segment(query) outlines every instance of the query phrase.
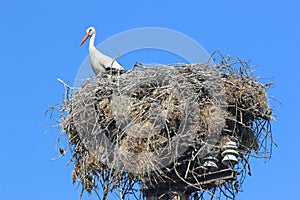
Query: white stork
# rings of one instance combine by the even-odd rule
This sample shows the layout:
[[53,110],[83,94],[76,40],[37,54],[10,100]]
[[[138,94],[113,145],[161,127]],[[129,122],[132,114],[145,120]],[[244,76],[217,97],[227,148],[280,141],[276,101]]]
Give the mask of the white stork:
[[96,48],[94,45],[94,43],[96,35],[96,31],[94,27],[90,27],[86,30],[86,34],[82,40],[80,44],[80,47],[90,36],[89,44],[89,48],[90,62],[93,70],[96,75],[100,73],[106,72],[108,68],[114,69],[117,70],[124,70],[124,68],[114,59],[102,53],[98,50]]

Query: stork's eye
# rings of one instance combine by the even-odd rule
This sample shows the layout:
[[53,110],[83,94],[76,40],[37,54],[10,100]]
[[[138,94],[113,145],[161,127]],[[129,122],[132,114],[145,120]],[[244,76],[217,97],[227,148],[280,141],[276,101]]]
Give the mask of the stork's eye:
[[90,28],[88,32],[91,32],[93,30],[91,29]]

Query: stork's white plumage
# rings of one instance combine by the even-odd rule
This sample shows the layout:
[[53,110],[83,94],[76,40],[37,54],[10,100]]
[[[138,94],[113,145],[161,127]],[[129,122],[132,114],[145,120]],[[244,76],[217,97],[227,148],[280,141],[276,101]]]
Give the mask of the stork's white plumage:
[[90,27],[86,30],[86,34],[82,40],[80,44],[80,46],[89,38],[90,38],[89,43],[89,48],[90,62],[93,70],[96,75],[100,73],[106,72],[107,68],[110,68],[120,70],[124,70],[124,68],[114,59],[102,53],[98,50],[96,48],[94,45],[94,43],[96,35],[96,31],[94,27]]

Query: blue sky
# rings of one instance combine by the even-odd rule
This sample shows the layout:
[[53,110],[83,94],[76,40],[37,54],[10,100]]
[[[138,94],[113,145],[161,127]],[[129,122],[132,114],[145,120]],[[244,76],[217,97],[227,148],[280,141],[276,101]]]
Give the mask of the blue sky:
[[[273,122],[273,135],[280,147],[274,149],[273,158],[265,164],[263,160],[252,160],[252,176],[247,178],[243,186],[244,192],[239,194],[238,199],[300,199],[298,191],[300,176],[300,161],[299,150],[300,136],[298,128],[300,121],[299,69],[300,45],[300,3],[296,0],[274,1],[268,0],[262,1],[258,0],[246,1],[230,0],[226,1],[220,0],[201,1],[197,0],[183,1],[158,0],[144,1],[131,0],[123,1],[90,1],[39,1],[35,0],[19,1],[8,1],[0,0],[0,30],[1,84],[1,104],[0,121],[2,126],[0,151],[2,154],[0,164],[0,200],[77,199],[79,192],[71,182],[72,165],[66,166],[68,157],[56,161],[50,160],[58,156],[55,150],[57,133],[54,131],[47,133],[45,126],[55,124],[44,113],[48,106],[56,104],[61,100],[64,91],[62,85],[56,81],[57,76],[65,81],[74,80],[79,67],[87,55],[87,45],[78,47],[88,25],[94,25],[98,31],[96,42],[97,44],[113,35],[129,29],[144,27],[164,27],[184,33],[194,39],[210,53],[217,49],[234,57],[239,57],[258,65],[256,74],[264,78],[269,78],[277,84],[269,91],[270,96],[282,101],[282,105],[271,99],[277,121]],[[146,62],[156,62],[150,51],[144,54]],[[93,197],[85,196],[85,200]],[[123,62],[127,62],[124,56]]]

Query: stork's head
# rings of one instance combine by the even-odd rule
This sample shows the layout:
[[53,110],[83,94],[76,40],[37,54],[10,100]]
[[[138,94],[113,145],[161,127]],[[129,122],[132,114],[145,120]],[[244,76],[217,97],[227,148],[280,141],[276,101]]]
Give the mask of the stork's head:
[[88,34],[90,36],[96,33],[96,31],[94,27],[89,27],[88,29],[87,27],[86,34]]
[[80,47],[88,38],[96,33],[96,31],[94,27],[90,27],[86,30],[86,34],[82,40],[80,44]]

